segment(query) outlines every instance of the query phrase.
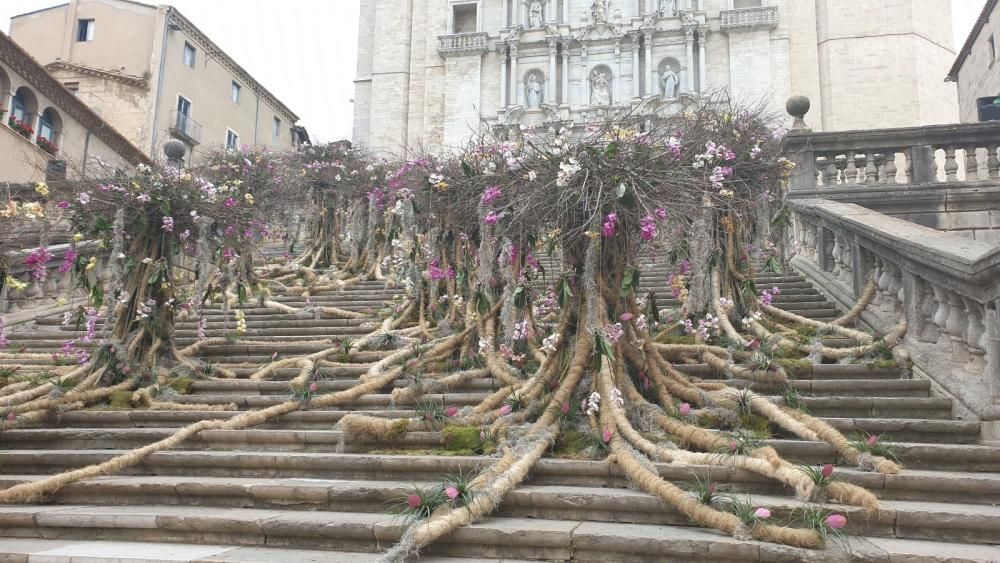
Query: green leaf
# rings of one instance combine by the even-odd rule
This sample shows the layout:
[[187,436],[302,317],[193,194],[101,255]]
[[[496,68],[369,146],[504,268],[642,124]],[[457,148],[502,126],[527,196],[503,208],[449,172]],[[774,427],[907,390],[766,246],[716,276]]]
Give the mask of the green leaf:
[[484,293],[480,291],[476,295],[477,310],[480,316],[484,316],[489,314],[491,307],[489,300]]
[[520,309],[524,309],[526,306],[528,301],[527,297],[528,293],[523,285],[518,285],[513,292],[513,300],[516,308]]
[[605,150],[605,157],[612,159],[617,157],[620,151],[619,148],[618,143],[614,142],[610,142],[607,146]]
[[561,307],[564,307],[569,300],[573,298],[574,295],[568,279],[563,277],[557,285],[556,290],[557,299]]
[[104,300],[104,292],[103,287],[99,284],[95,284],[95,286],[91,289],[90,294],[90,300],[94,308],[99,310],[103,306]]
[[771,256],[766,262],[763,270],[770,273],[777,274],[781,274],[781,267],[779,262],[776,257]]
[[599,331],[595,332],[597,350],[611,362],[615,362],[613,347]]
[[648,292],[647,307],[647,314],[650,319],[655,322],[660,322],[659,309],[656,300],[655,292]]
[[474,176],[474,172],[471,166],[464,160],[461,160],[461,166],[463,171],[466,176],[470,178]]

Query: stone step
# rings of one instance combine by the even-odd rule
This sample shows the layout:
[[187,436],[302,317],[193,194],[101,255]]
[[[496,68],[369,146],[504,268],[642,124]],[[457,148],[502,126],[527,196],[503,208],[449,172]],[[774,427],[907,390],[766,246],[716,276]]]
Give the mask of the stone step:
[[[415,431],[389,443],[366,442],[359,440],[343,441],[343,433],[336,430],[254,429],[246,430],[219,430],[205,431],[185,442],[183,447],[190,449],[228,449],[277,452],[347,452],[358,453],[386,449],[433,449],[443,445],[440,432]],[[151,427],[146,428],[71,428],[7,430],[4,434],[3,446],[10,450],[69,450],[107,448],[122,450],[137,448],[167,437],[176,432],[176,428]],[[970,471],[995,471],[1000,465],[1000,447],[969,444],[948,444],[893,442],[904,465],[916,468]],[[789,439],[769,439],[761,442],[774,447],[784,458],[807,464],[835,463],[834,449],[826,443]]]
[[[286,511],[159,506],[124,507],[68,506],[53,507],[0,507],[0,520],[5,536],[70,540],[169,541],[213,545],[221,538],[235,545],[378,552],[389,548],[401,535],[405,525],[390,515],[323,511]],[[490,517],[459,529],[428,547],[425,552],[432,555],[459,555],[463,557],[524,557],[554,561],[704,561],[725,562],[748,561],[827,561],[831,555],[827,552],[802,550],[773,544],[737,540],[717,532],[689,526],[660,526],[568,520]],[[887,560],[906,561],[906,554],[919,550],[927,561],[984,561],[998,551],[995,547],[929,542],[912,545],[910,539],[875,538],[851,541],[850,556],[853,561]]]
[[[13,539],[0,539],[0,561],[15,563],[41,562],[48,563],[105,563],[112,561],[119,563],[160,563],[164,561],[196,563],[377,563],[381,558],[381,554],[325,550],[310,550],[289,548],[243,547],[232,545],[207,545],[154,542],[92,541],[54,540],[34,538],[29,540]],[[422,556],[421,563],[527,563],[529,561],[512,559]]]
[[[177,450],[154,453],[139,466],[125,469],[123,475],[237,478],[288,478],[348,480],[439,481],[446,475],[475,473],[494,461],[490,458],[459,456],[385,455],[303,452],[285,452],[280,455],[258,451],[205,451]],[[838,466],[835,471],[836,479],[864,487],[883,499],[1000,505],[1000,473],[921,469],[908,467],[898,475],[883,475]],[[626,487],[628,483],[620,468],[603,460],[578,460],[543,458],[534,466],[526,485],[543,485],[610,487]],[[0,468],[0,474],[20,475],[53,473],[102,462],[121,452],[111,450],[2,450],[5,462]],[[734,491],[756,494],[787,494],[782,485],[768,478],[727,466],[697,466],[657,463],[656,467],[663,478],[677,482],[690,482],[696,477],[728,484]]]
[[[124,476],[99,478],[66,486],[45,502],[61,505],[81,505],[122,506],[157,505],[272,510],[310,510],[384,514],[416,487],[426,488],[434,482],[300,479],[153,477]],[[528,485],[506,494],[495,516],[521,518],[629,523],[668,526],[689,526],[691,522],[673,508],[650,494],[624,488],[546,485]],[[882,500],[878,514],[866,514],[856,507],[829,504],[828,508],[847,515],[849,523],[846,533],[869,537],[894,537],[927,540],[947,539],[990,544],[1000,543],[1000,507],[975,504]],[[722,494],[735,500],[751,499],[755,505],[769,508],[776,520],[790,519],[803,503],[791,497],[762,494],[744,494],[729,490],[722,484]],[[0,486],[7,487],[39,480],[45,476],[8,476],[0,478]],[[688,482],[677,484],[686,489],[692,484]]]

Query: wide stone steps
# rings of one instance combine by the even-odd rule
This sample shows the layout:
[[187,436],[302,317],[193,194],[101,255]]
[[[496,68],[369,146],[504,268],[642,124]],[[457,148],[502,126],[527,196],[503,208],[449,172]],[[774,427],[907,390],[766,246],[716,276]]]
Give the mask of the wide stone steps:
[[[433,449],[443,446],[441,434],[435,431],[414,431],[390,443],[366,442],[358,439],[346,440],[344,434],[337,430],[312,430],[255,428],[247,430],[206,430],[185,442],[183,447],[189,449],[216,449],[273,452],[341,452],[362,453],[374,450],[396,449]],[[176,431],[176,427],[147,427],[143,428],[63,428],[25,429],[6,433],[3,443],[5,457],[15,450],[72,450],[106,448],[125,450],[139,447],[167,437]],[[915,468],[994,472],[1000,465],[1000,447],[982,445],[894,442],[904,466]],[[790,439],[768,439],[761,443],[774,447],[784,458],[807,464],[837,463],[834,449],[828,443]]]
[[[385,514],[321,511],[291,511],[231,508],[227,509],[154,505],[141,507],[69,506],[25,507],[15,511],[0,507],[0,526],[23,537],[99,540],[152,540],[237,545],[328,549],[369,552],[385,550],[399,539],[405,524],[397,518]],[[508,517],[491,517],[461,528],[430,546],[425,553],[471,557],[529,557],[533,559],[589,561],[705,561],[724,562],[749,561],[828,561],[829,554],[749,541],[739,541],[716,532],[692,527]],[[850,561],[905,561],[917,549],[952,561],[985,560],[997,552],[997,547],[928,542],[912,545],[912,538],[867,538],[851,545]]]
[[[57,504],[74,505],[134,506],[147,505],[274,510],[306,510],[385,514],[387,508],[398,504],[416,487],[434,486],[433,482],[397,481],[235,478],[147,477],[127,476],[102,478],[66,487],[48,500]],[[690,521],[671,506],[648,494],[624,488],[549,485],[523,486],[507,494],[495,516],[520,518],[628,523],[667,526],[690,526]],[[858,507],[829,504],[828,508],[847,515],[849,521],[848,532],[869,537],[893,537],[926,540],[947,539],[989,544],[1000,543],[1000,507],[978,504],[882,500],[878,514],[866,514]],[[776,520],[792,519],[802,504],[793,498],[769,494],[729,492],[722,483],[723,495],[737,501],[751,499],[755,505],[769,508]],[[40,476],[12,476],[0,476],[0,485],[5,487],[38,480]],[[0,525],[5,515],[0,507]]]

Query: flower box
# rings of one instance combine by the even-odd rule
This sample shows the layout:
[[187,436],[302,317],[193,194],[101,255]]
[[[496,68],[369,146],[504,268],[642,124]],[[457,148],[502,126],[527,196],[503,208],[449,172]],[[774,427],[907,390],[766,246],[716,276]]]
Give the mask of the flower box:
[[40,136],[36,140],[36,145],[43,150],[52,155],[57,154],[59,149],[57,145],[56,145],[48,139]]
[[8,125],[16,132],[26,138],[30,139],[34,132],[32,128],[16,117],[11,116],[8,121]]

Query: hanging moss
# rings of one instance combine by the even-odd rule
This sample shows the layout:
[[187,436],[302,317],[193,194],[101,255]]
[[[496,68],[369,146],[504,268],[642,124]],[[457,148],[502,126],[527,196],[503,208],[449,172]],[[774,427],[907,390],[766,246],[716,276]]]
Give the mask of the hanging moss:
[[695,337],[688,335],[666,335],[657,337],[656,341],[663,344],[693,345],[697,344]]
[[578,458],[583,456],[590,443],[584,433],[574,430],[566,430],[560,433],[552,449],[552,453],[557,457],[567,457]]
[[367,453],[371,455],[385,455],[408,456],[438,456],[447,457],[470,456],[477,456],[478,454],[472,450],[427,449],[383,449],[381,450],[371,450]]
[[868,367],[872,369],[899,369],[900,367],[897,361],[893,359],[887,360],[880,360],[869,363]]
[[453,451],[464,450],[475,451],[481,448],[480,434],[481,430],[479,427],[471,426],[445,426],[441,432],[443,445],[446,450]]

